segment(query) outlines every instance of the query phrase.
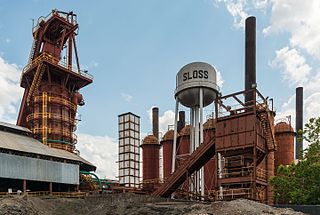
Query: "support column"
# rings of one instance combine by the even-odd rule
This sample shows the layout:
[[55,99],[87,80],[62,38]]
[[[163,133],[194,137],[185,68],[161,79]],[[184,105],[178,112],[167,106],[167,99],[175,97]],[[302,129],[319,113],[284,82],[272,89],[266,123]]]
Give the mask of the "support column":
[[[203,90],[204,89],[200,88],[199,96],[200,110],[200,145],[203,144],[204,139],[203,134]],[[205,195],[205,191],[204,176],[204,166],[203,166],[200,171],[201,173],[201,196],[203,196]]]
[[52,194],[52,182],[49,182],[49,194]]
[[25,180],[23,180],[23,193],[26,193],[27,191],[27,181]]
[[175,116],[174,129],[173,149],[172,158],[172,169],[171,173],[174,173],[175,169],[176,153],[177,137],[177,132],[178,116],[178,112],[179,102],[176,98]]

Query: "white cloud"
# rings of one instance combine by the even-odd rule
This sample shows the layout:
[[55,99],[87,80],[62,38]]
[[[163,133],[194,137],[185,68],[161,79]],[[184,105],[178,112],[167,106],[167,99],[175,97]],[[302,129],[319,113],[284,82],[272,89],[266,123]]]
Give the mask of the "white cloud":
[[219,87],[221,89],[223,85],[224,81],[222,77],[221,72],[217,70],[217,84]]
[[290,33],[290,45],[294,47],[300,48],[304,50],[309,54],[314,57],[320,59],[320,18],[319,14],[320,6],[320,1],[316,0],[308,0],[307,2],[304,0],[271,0],[272,5],[271,24],[262,31],[267,35],[275,33],[288,32]]
[[288,101],[283,104],[282,105],[280,111],[276,110],[276,118],[275,116],[276,121],[282,121],[282,120],[287,118],[285,117],[291,116],[291,125],[294,129],[295,127],[295,94],[294,94],[289,97]]
[[246,5],[246,0],[215,0],[214,3],[216,3],[215,5],[217,6],[217,3],[224,3],[229,13],[233,16],[234,22],[234,26],[238,28],[244,27],[244,25],[246,17],[248,17],[248,14],[245,7]]
[[168,126],[170,125],[173,125],[174,123],[174,119],[175,115],[174,111],[170,110],[166,110],[168,111],[165,111],[163,115],[159,117],[159,132],[160,130],[163,134],[168,130]]
[[6,43],[10,43],[11,41],[11,39],[7,38],[5,40]]
[[[164,112],[162,116],[160,114],[159,117],[159,133],[160,131],[163,136],[168,130],[168,126],[174,124],[174,119],[175,115],[174,111],[170,110],[168,110]],[[152,127],[152,108],[154,107],[152,107],[146,112],[148,112],[150,123]],[[153,128],[149,129],[152,130],[152,129]]]
[[252,2],[254,6],[254,8],[262,10],[266,8],[268,5],[270,1],[271,0],[253,0]]
[[292,85],[297,84],[301,84],[307,81],[311,68],[306,62],[305,58],[299,53],[299,51],[293,48],[291,50],[288,46],[276,51],[276,56],[274,60],[272,61],[271,66],[272,68],[281,70],[284,80],[286,80]]
[[95,136],[87,134],[80,133],[78,136],[78,143],[76,147],[80,152],[80,156],[84,158],[94,164],[97,168],[96,172],[101,178],[105,178],[114,179],[118,174],[118,166],[116,162],[118,155],[118,145],[116,140],[107,136]]
[[3,121],[11,122],[15,123],[15,118],[13,118],[15,114],[16,116],[17,110],[16,106],[17,106],[22,96],[23,90],[19,85],[21,71],[18,67],[17,65],[8,63],[1,56],[0,58],[0,120]]
[[130,95],[125,93],[122,93],[120,94],[123,99],[127,102],[131,102],[133,98],[134,97]]
[[270,0],[213,0],[214,4],[217,8],[219,4],[223,3],[226,7],[227,10],[233,18],[234,22],[234,26],[237,28],[244,28],[245,23],[245,19],[249,16],[251,11],[258,10],[265,11],[265,10],[269,4]]

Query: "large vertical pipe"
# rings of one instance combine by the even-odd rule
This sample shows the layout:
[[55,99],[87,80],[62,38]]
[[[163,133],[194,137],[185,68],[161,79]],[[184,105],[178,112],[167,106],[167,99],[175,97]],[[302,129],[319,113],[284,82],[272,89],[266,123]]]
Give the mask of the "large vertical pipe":
[[175,169],[176,154],[177,138],[177,129],[178,113],[179,103],[178,99],[176,99],[175,114],[174,131],[173,147],[172,160],[172,167],[171,172],[174,173]]
[[[203,134],[203,90],[204,89],[200,88],[199,93],[200,112],[200,144],[203,144],[204,139]],[[201,177],[201,196],[203,197],[205,193],[204,175],[204,166],[203,166],[200,171]]]
[[178,128],[178,132],[180,132],[183,127],[184,129],[185,123],[185,111],[179,111],[179,115]]
[[157,107],[153,107],[152,110],[152,120],[153,130],[153,134],[159,141],[159,136],[158,138],[159,134],[159,108]]
[[[253,16],[246,18],[245,25],[245,89],[246,91],[256,87],[256,82],[256,18]],[[250,93],[245,95],[245,103],[249,102],[253,100],[253,93]]]
[[296,140],[296,152],[295,157],[296,159],[300,159],[302,158],[300,153],[303,148],[303,142],[301,138],[303,136],[298,132],[303,129],[303,87],[297,87],[296,90],[296,133],[297,131]]

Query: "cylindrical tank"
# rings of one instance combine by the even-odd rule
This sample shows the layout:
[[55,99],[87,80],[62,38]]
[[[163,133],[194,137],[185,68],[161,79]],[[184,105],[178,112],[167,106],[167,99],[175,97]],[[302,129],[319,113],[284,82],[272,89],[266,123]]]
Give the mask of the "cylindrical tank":
[[199,108],[200,100],[199,94],[201,87],[203,92],[203,107],[204,107],[212,103],[216,97],[218,89],[216,78],[216,71],[213,66],[207,63],[201,62],[195,62],[186,65],[179,71],[176,77],[176,83],[175,98],[178,99],[181,104],[185,106],[190,108],[198,106]]
[[[75,93],[71,93],[66,87],[62,86],[60,82],[56,83],[53,80],[51,83],[44,81],[40,85],[36,94],[32,98],[32,104],[29,108],[31,113],[28,115],[26,120],[30,129],[34,132],[34,137],[44,143],[44,138],[45,138],[48,146],[73,152],[77,141],[76,135],[74,133],[76,126],[75,120],[77,109],[77,105],[79,105],[80,100],[83,100],[82,96],[79,92]],[[48,116],[45,118],[41,117],[44,115]]]
[[180,136],[178,139],[177,154],[178,160],[178,164],[177,168],[178,168],[185,163],[189,156],[190,150],[190,125],[186,125],[180,132]]
[[159,154],[160,146],[158,143],[158,139],[153,135],[147,135],[143,140],[143,144],[141,145],[142,149],[143,159],[143,181],[149,180],[155,180],[153,181],[159,180]]
[[[205,194],[208,195],[210,190],[214,190],[215,186],[215,180],[214,182],[215,176],[214,174],[218,171],[215,170],[215,159],[214,157],[211,159],[205,164],[204,169],[204,176],[205,190]],[[211,118],[206,121],[203,126],[204,130],[204,142],[206,142],[210,141],[214,138],[215,134],[215,130],[216,126],[215,120]]]
[[163,177],[165,181],[171,174],[172,164],[173,139],[174,134],[174,130],[170,129],[172,130],[168,130],[163,137],[163,138],[160,144],[162,145],[163,153]]
[[276,124],[275,129],[275,136],[277,144],[277,149],[275,153],[275,171],[277,171],[278,166],[281,165],[290,165],[294,160],[294,142],[295,134],[293,128],[288,123],[284,122],[281,122]]

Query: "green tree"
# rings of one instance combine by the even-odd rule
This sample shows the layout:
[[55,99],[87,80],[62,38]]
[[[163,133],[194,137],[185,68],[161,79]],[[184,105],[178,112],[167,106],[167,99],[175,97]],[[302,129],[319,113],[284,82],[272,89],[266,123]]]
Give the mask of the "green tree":
[[311,118],[305,126],[305,130],[303,133],[303,139],[309,143],[309,147],[303,151],[303,158],[296,164],[292,164],[289,166],[280,166],[277,171],[277,176],[271,178],[270,182],[273,186],[274,190],[274,199],[276,203],[289,204],[320,204],[320,117],[318,118]]

